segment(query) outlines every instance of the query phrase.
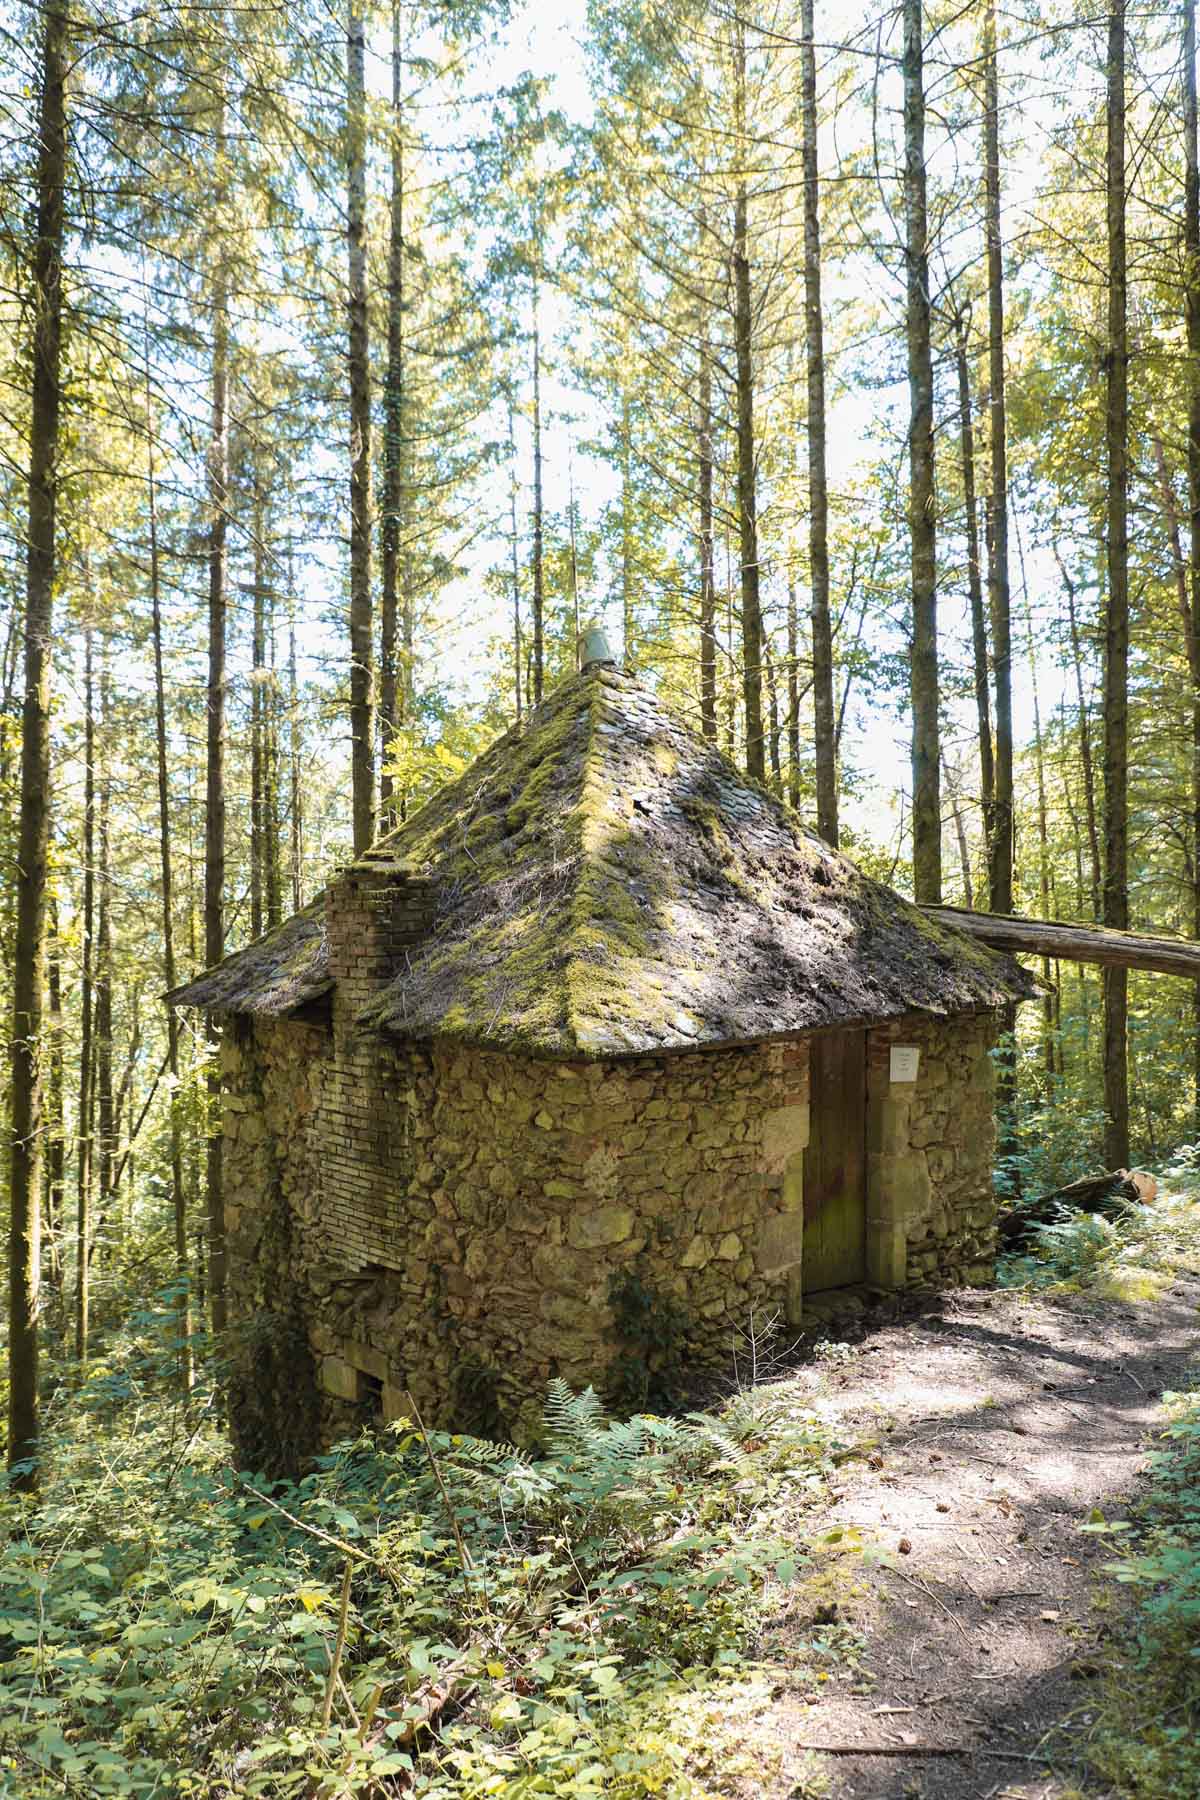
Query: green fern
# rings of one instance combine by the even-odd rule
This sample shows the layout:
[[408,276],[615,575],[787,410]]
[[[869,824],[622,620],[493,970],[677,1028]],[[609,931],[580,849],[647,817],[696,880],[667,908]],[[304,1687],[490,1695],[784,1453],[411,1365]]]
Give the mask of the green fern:
[[591,1385],[578,1395],[560,1376],[550,1381],[543,1413],[546,1448],[551,1457],[564,1460],[576,1458],[586,1460],[603,1434],[605,1421],[601,1402]]

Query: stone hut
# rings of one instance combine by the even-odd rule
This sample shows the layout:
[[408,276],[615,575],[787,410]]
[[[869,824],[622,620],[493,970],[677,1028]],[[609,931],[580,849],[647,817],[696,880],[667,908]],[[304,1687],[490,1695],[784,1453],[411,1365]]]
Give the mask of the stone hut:
[[169,997],[221,1020],[229,1305],[247,1344],[235,1407],[246,1455],[295,1461],[373,1409],[392,1417],[412,1394],[427,1421],[521,1434],[552,1375],[610,1392],[672,1357],[693,1370],[729,1363],[736,1335],[773,1314],[798,1324],[807,1296],[853,1287],[892,1290],[990,1279],[994,1249],[992,1044],[1003,1011],[1032,990],[1016,962],[931,919],[827,846],[628,675],[604,663],[571,678],[410,819],[337,874],[318,901]]

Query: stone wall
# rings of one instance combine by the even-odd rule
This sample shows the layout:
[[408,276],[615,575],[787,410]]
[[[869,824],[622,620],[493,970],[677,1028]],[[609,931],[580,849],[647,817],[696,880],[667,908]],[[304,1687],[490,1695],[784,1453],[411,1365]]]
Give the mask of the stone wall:
[[[800,1322],[803,1242],[803,1157],[809,1134],[808,1046],[803,1042],[602,1063],[555,1064],[443,1044],[417,1048],[354,1032],[350,1008],[335,1003],[332,1032],[280,1021],[226,1033],[228,1207],[232,1303],[238,1317],[300,1323],[313,1363],[296,1377],[320,1390],[319,1438],[351,1428],[367,1406],[394,1416],[412,1393],[428,1422],[526,1434],[551,1374],[608,1389],[624,1352],[612,1290],[622,1279],[673,1320],[673,1353],[693,1371],[727,1366],[752,1313]],[[870,1279],[886,1288],[985,1277],[991,1266],[991,1021],[963,1018],[950,1025],[922,1021],[869,1035],[868,1254]],[[891,1083],[887,1066],[894,1041],[920,1048],[918,1081]]]
[[[867,1242],[869,1279],[882,1288],[916,1290],[954,1284],[989,1282],[994,1272],[996,1206],[991,1179],[995,1150],[993,1046],[997,1028],[994,1016],[983,1014],[950,1020],[909,1020],[873,1030],[868,1037],[868,1159]],[[918,1051],[917,1080],[892,1081],[889,1068],[892,1050],[901,1045]]]

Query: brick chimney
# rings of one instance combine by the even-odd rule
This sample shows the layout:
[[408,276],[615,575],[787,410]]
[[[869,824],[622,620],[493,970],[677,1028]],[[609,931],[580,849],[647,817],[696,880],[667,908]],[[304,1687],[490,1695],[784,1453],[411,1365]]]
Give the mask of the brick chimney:
[[422,941],[432,927],[432,883],[396,865],[358,863],[339,870],[326,890],[325,909],[329,954],[329,972],[335,984],[335,1008],[342,1018],[353,1017],[402,966],[405,951]]

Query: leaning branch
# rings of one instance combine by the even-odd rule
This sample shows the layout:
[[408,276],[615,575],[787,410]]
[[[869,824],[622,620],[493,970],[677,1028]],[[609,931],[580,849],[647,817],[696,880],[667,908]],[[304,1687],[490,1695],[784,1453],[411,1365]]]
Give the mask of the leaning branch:
[[1164,973],[1200,981],[1200,942],[1167,936],[1153,936],[1081,923],[1033,919],[1007,914],[987,914],[954,907],[932,905],[921,908],[935,922],[961,931],[994,949],[1056,959]]

